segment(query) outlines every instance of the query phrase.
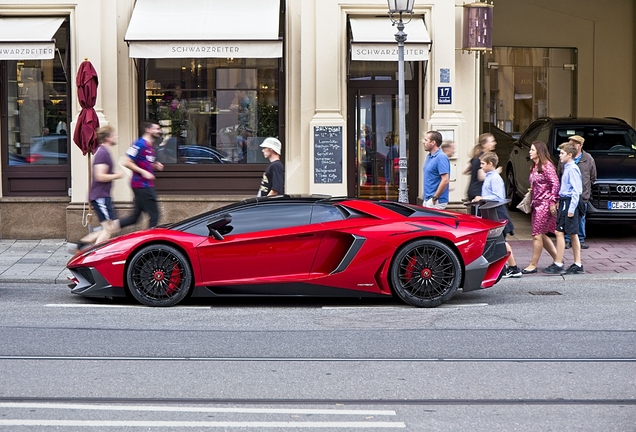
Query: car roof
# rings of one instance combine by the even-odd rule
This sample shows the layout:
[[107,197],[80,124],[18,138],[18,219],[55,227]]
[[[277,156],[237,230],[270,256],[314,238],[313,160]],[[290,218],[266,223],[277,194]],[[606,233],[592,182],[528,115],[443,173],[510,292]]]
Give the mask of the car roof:
[[619,118],[613,117],[543,117],[536,120],[545,122],[548,121],[556,125],[582,125],[580,126],[595,125],[620,126],[628,126],[627,122]]
[[174,228],[179,229],[214,214],[220,214],[233,211],[245,207],[268,205],[293,204],[306,204],[313,205],[317,203],[332,204],[341,203],[351,211],[365,213],[380,218],[395,217],[399,215],[403,217],[411,215],[444,218],[455,218],[457,216],[431,209],[424,210],[407,204],[403,204],[392,201],[366,199],[362,198],[352,198],[344,196],[334,197],[327,195],[280,195],[271,197],[253,197],[199,214],[184,220],[169,224],[162,225],[162,227],[170,229]]

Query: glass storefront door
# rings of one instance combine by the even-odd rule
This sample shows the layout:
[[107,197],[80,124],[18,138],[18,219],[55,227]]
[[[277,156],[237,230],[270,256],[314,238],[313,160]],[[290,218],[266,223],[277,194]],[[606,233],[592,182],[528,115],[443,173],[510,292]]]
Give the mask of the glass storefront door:
[[[361,88],[356,90],[350,89],[350,101],[351,111],[349,123],[349,153],[355,162],[349,169],[350,175],[349,187],[350,195],[362,198],[398,200],[399,176],[398,164],[399,156],[399,119],[397,91],[391,89]],[[417,128],[412,126],[417,124],[417,117],[413,115],[413,95],[405,94],[407,163],[409,167],[407,177],[409,188],[409,200],[414,203],[417,192],[417,146],[418,140]]]
[[[351,61],[349,66],[347,146],[348,162],[347,173],[348,195],[360,198],[398,200],[399,176],[398,168],[399,150],[398,75],[398,61]],[[420,62],[408,61],[404,63],[405,91],[405,112],[407,160],[408,171],[407,178],[409,202],[416,203],[418,188],[418,76],[420,68]]]

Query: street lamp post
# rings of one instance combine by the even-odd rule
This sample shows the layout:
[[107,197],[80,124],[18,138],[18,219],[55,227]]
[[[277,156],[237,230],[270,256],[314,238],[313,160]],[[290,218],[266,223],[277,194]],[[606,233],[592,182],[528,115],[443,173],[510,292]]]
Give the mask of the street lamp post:
[[[398,92],[399,138],[399,190],[398,201],[402,203],[408,203],[407,165],[406,144],[405,106],[404,71],[404,44],[408,35],[404,32],[405,24],[402,19],[403,13],[409,13],[412,18],[413,10],[414,0],[388,0],[389,15],[393,25],[397,25],[398,31],[394,36],[398,44]],[[399,14],[399,19],[394,18],[394,14]]]

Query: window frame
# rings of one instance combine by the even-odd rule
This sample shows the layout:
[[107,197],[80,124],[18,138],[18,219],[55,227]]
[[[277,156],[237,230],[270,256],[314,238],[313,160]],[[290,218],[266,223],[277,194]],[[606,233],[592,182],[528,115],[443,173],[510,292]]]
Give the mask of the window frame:
[[[67,130],[67,162],[63,164],[40,164],[10,165],[8,148],[10,131],[8,126],[9,94],[9,64],[13,60],[0,60],[0,156],[2,160],[2,192],[5,197],[51,196],[69,196],[71,181],[71,169],[70,154],[73,143],[70,134],[70,130]],[[66,14],[60,28],[66,31],[67,36],[64,56],[56,49],[54,62],[60,60],[65,73],[67,106],[66,113],[66,124],[70,126],[72,119],[72,111],[74,92],[70,67],[71,45],[71,34],[70,17]]]
[[[238,196],[255,195],[268,163],[224,164],[177,164],[164,164],[164,170],[156,173],[155,187],[158,193],[168,195],[234,195]],[[285,23],[285,1],[281,1],[279,25],[279,36],[283,42],[283,54],[281,58],[277,58],[278,104],[278,133],[277,137],[283,145],[281,159],[284,160],[286,142],[285,138],[286,98],[286,61],[285,54],[286,50]],[[147,63],[147,59],[136,59],[137,71],[137,100],[138,126],[146,120],[146,95],[145,82]]]

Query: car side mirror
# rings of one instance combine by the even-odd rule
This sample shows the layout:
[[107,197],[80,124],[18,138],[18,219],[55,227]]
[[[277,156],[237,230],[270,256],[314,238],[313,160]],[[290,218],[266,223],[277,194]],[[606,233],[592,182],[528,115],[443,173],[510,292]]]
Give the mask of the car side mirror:
[[227,225],[232,221],[232,216],[228,214],[224,214],[214,219],[211,219],[206,225],[209,231],[209,235],[213,237],[218,240],[223,240],[224,238],[222,234],[226,234],[232,231],[233,227]]

